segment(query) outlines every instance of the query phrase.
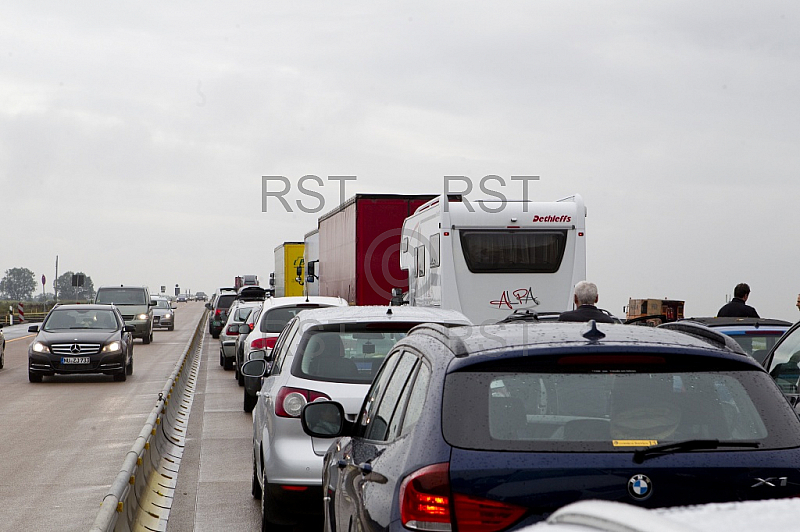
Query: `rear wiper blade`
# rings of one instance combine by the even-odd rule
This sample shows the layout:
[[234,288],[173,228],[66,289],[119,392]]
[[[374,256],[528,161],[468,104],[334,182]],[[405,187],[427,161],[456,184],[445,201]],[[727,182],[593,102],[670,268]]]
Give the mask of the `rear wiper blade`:
[[678,442],[656,445],[635,451],[633,458],[634,463],[640,464],[644,462],[647,458],[660,455],[697,450],[725,448],[758,448],[761,443],[744,441],[738,442],[734,441],[728,442],[721,442],[717,439],[695,439]]

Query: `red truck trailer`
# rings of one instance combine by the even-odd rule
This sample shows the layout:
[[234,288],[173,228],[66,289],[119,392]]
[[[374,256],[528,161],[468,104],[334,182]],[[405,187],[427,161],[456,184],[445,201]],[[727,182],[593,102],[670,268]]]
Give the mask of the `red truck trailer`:
[[401,233],[404,220],[420,206],[436,196],[430,195],[357,194],[332,211],[319,218],[319,262],[315,269],[319,284],[319,296],[340,296],[352,305],[384,305],[390,302],[392,288],[402,287],[406,292],[408,288],[408,273],[400,269],[400,249]]

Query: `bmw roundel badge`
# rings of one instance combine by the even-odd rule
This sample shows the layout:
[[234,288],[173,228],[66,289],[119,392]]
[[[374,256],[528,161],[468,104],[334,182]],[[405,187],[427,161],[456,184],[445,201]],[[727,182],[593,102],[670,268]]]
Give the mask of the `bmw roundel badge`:
[[627,485],[629,494],[636,500],[646,500],[652,493],[652,482],[646,475],[638,474],[630,478]]

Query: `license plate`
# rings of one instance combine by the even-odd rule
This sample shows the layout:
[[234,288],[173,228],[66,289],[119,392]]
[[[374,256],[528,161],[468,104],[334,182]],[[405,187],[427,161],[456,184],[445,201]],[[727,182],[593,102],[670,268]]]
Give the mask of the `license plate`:
[[90,357],[62,357],[61,362],[63,364],[90,364]]

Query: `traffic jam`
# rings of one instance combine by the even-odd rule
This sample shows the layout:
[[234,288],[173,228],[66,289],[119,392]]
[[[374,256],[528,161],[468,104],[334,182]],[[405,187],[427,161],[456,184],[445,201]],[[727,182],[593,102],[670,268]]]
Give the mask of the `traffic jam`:
[[262,529],[475,531],[534,530],[718,530],[720,514],[744,527],[753,516],[784,515],[800,492],[800,419],[797,414],[800,349],[798,326],[785,321],[720,312],[721,316],[684,317],[682,300],[631,300],[626,317],[598,308],[598,287],[586,278],[586,208],[580,194],[548,202],[472,202],[460,195],[357,194],[323,216],[301,241],[285,242],[274,248],[275,270],[264,283],[254,275],[237,276],[208,300],[208,333],[219,342],[219,366],[238,382],[243,410],[253,416],[251,496],[260,502]]

